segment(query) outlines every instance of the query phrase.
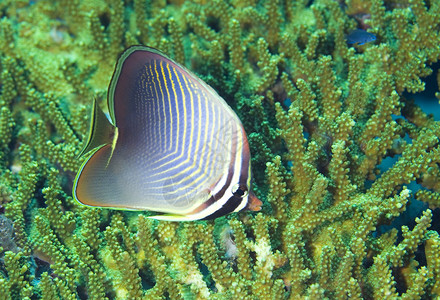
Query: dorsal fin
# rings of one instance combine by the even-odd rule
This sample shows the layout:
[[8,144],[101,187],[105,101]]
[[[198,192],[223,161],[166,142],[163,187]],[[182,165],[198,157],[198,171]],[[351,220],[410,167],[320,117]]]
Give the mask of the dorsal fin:
[[113,140],[115,132],[115,128],[110,122],[102,110],[99,106],[97,101],[98,100],[94,99],[91,118],[91,124],[88,139],[82,150],[78,156],[79,157],[96,148],[107,144],[111,144]]

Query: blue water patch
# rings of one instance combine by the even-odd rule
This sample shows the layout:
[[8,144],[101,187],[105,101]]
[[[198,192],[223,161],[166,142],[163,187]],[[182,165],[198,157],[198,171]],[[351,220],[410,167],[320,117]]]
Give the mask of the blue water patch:
[[426,113],[428,114],[432,114],[434,118],[434,120],[439,121],[440,121],[440,105],[438,99],[434,97],[429,97],[422,93],[420,93],[413,95],[413,97],[415,99],[415,103]]
[[[388,225],[382,225],[378,226],[376,231],[372,233],[374,237],[376,237],[381,235],[385,233],[394,228],[396,228],[399,232],[399,236],[401,233],[401,226],[405,225],[411,228],[415,226],[415,218],[421,216],[423,211],[424,211],[428,208],[428,204],[424,202],[411,198],[409,204],[406,208],[406,210],[397,217]],[[400,235],[399,239],[403,238]]]
[[403,96],[410,99],[412,98],[415,100],[415,104],[419,106],[424,112],[428,114],[433,114],[434,120],[439,121],[440,119],[440,108],[439,99],[436,98],[435,95],[436,92],[440,92],[437,80],[437,76],[440,67],[440,63],[436,63],[431,66],[432,70],[433,70],[432,74],[422,79],[425,84],[425,90],[416,94],[412,94],[407,92],[403,93]]

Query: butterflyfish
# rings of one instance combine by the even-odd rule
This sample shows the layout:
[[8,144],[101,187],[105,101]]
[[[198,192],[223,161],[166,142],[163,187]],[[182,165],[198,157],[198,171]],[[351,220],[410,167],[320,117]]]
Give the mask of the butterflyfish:
[[156,49],[144,46],[132,46],[123,52],[118,60],[108,89],[107,100],[109,118],[104,114],[95,99],[89,137],[82,153],[87,155],[76,176],[73,187],[73,195],[76,200],[88,206],[128,210],[145,210],[161,213],[151,218],[174,221],[186,221],[215,218],[245,209],[259,211],[262,203],[251,190],[251,169],[249,144],[242,124],[233,110],[211,87],[191,72]]
[[360,29],[356,29],[352,31],[346,36],[347,43],[350,44],[359,45],[363,45],[369,42],[375,41],[377,37],[373,34],[364,30]]

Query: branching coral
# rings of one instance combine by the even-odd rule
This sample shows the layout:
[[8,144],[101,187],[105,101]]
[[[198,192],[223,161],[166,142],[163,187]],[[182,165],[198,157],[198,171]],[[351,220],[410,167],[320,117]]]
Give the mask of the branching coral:
[[[410,94],[426,89],[422,78],[432,73],[431,66],[440,58],[440,3],[436,1],[411,0],[402,2],[384,0],[364,1],[235,1],[142,1],[103,0],[91,1],[9,1],[0,1],[0,210],[2,223],[13,222],[15,238],[0,250],[0,299],[165,299],[398,299],[428,299],[440,296],[440,239],[437,231],[440,200],[440,123],[421,110]],[[124,48],[134,44],[145,44],[159,48],[206,80],[237,111],[248,134],[251,147],[255,190],[264,203],[260,213],[243,212],[214,220],[183,223],[156,222],[147,218],[148,213],[121,212],[83,207],[73,201],[70,193],[73,176],[81,161],[77,158],[88,131],[88,113],[93,97],[103,101],[117,56]],[[378,36],[376,42],[348,47],[343,36],[357,27],[361,27]],[[417,202],[429,205],[407,224],[401,216]],[[385,168],[383,163],[391,160],[393,165]]]

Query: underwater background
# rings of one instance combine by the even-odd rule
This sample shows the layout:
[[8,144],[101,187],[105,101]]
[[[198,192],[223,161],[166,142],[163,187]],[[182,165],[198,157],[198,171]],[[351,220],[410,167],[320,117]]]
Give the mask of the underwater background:
[[[0,0],[0,299],[434,299],[440,295],[440,133],[439,112],[440,1],[405,0],[337,1],[240,0],[222,1],[71,0],[49,1]],[[255,193],[264,202],[261,212],[240,212],[209,221],[175,223],[148,219],[149,212],[126,212],[84,207],[73,200],[71,193],[73,179],[82,161],[78,156],[88,135],[90,112],[94,97],[103,104],[118,55],[127,47],[139,44],[155,47],[196,73],[215,89],[238,114],[247,132],[251,149]],[[347,44],[347,36],[356,29],[362,29],[374,35],[374,39]]]

